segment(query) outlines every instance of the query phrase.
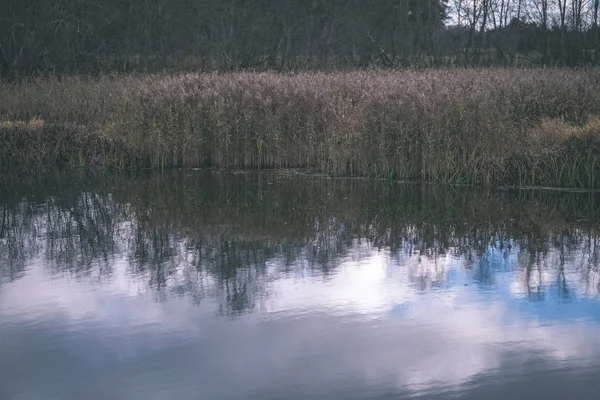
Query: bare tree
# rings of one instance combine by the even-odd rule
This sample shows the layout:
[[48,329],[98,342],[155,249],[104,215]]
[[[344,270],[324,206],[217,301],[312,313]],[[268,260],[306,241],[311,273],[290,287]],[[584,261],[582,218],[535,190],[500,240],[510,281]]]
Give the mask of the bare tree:
[[561,58],[563,63],[566,63],[567,52],[566,51],[566,33],[567,25],[566,27],[567,7],[567,0],[556,0],[559,10],[560,26],[561,36],[560,40]]
[[550,0],[533,0],[532,4],[535,11],[537,15],[537,19],[541,28],[543,37],[542,52],[542,63],[545,64],[548,62],[548,37],[549,29],[548,31],[549,12]]
[[592,16],[593,22],[592,29],[594,37],[594,60],[597,64],[600,59],[600,35],[599,31],[598,18],[600,6],[600,0],[594,0],[593,5]]

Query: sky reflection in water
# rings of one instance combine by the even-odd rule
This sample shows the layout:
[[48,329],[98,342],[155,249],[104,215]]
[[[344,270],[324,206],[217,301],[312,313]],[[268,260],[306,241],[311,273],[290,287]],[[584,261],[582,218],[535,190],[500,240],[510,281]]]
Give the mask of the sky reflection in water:
[[15,195],[2,198],[3,222],[0,239],[0,399],[65,399],[362,398],[532,398],[594,398],[600,388],[600,304],[595,222],[595,195],[567,193],[483,193],[479,191],[359,181],[331,181],[320,178],[271,174],[219,174],[202,172],[163,177],[130,177],[115,180],[77,181],[33,189],[30,182],[14,189]]

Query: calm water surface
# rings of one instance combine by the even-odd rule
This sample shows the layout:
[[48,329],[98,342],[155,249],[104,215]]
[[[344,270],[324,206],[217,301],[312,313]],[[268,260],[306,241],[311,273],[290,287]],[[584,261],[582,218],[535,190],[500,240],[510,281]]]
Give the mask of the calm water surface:
[[178,171],[173,173],[118,176],[48,173],[36,177],[18,173],[0,175],[0,399],[394,399],[411,398],[434,399],[597,399],[600,392],[600,195],[530,190],[491,190],[356,180],[337,180],[287,173],[241,173]]

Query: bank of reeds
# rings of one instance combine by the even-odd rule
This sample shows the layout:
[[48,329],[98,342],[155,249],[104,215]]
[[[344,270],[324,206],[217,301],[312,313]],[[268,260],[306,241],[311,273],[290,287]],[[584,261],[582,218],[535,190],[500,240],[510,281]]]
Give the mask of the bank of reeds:
[[[336,175],[364,175],[402,179],[416,179],[460,183],[600,187],[600,75],[598,71],[486,69],[467,70],[385,71],[285,74],[263,73],[104,76],[100,78],[70,78],[34,79],[18,84],[0,85],[0,163],[4,166],[15,163],[36,164],[54,161],[70,164],[147,167],[304,168]],[[74,138],[60,142],[54,138],[61,135]]]

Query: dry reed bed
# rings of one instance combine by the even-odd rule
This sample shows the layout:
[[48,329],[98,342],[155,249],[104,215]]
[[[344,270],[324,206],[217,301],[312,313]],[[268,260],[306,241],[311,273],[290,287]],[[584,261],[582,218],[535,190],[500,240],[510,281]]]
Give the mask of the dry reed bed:
[[[68,163],[119,166],[185,167],[203,166],[257,168],[300,167],[333,174],[382,176],[391,178],[435,180],[446,182],[600,187],[599,159],[600,151],[600,75],[597,71],[486,69],[467,70],[385,71],[362,71],[342,73],[304,73],[293,75],[262,73],[105,76],[98,78],[47,78],[0,86],[0,119],[5,125],[19,121],[36,121],[35,126],[0,126],[0,163],[7,165],[19,161],[51,162],[53,153],[70,154],[74,145],[82,147]],[[65,142],[59,150],[54,137],[61,136],[60,126],[79,140]],[[38,141],[23,140],[28,131],[37,131]],[[42,161],[31,154],[47,154]]]

